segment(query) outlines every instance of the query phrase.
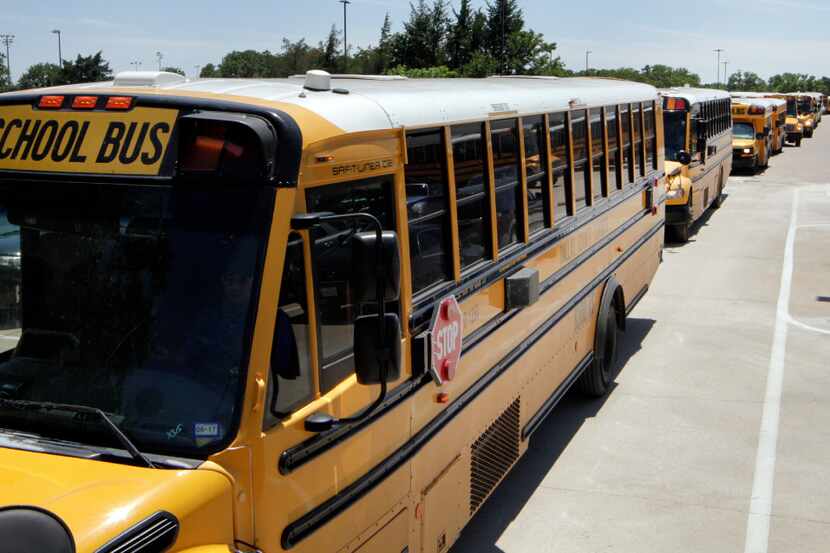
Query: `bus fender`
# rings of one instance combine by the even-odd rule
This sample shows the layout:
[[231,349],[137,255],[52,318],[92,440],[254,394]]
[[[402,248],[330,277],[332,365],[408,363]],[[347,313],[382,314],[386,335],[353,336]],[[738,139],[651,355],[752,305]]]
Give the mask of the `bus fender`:
[[[606,317],[607,309],[615,309],[618,330],[625,331],[626,325],[625,299],[624,292],[622,287],[613,275],[606,281],[602,296],[598,313],[597,324],[597,330],[595,340],[595,347],[600,338],[604,336],[606,324]],[[602,336],[599,335],[602,331]]]

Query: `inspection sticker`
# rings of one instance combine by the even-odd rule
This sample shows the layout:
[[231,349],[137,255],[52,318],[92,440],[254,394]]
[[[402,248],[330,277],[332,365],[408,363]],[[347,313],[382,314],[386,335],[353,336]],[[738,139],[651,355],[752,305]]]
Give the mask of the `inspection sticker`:
[[212,423],[194,423],[194,437],[199,438],[217,438],[221,435],[219,423],[214,422]]

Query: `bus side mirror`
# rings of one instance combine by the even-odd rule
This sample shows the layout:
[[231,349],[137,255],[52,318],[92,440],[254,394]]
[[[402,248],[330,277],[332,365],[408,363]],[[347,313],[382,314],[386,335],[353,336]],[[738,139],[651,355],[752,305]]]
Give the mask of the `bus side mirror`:
[[400,319],[396,313],[385,313],[381,324],[379,314],[359,316],[354,322],[354,362],[356,375],[358,383],[365,385],[386,383],[395,381],[400,377],[401,369],[401,345],[402,335]]
[[[376,302],[377,298],[379,272],[382,277],[382,285],[385,302],[398,301],[400,294],[400,260],[397,234],[393,231],[382,231],[381,245],[377,245],[377,235],[375,231],[356,233],[352,236],[351,245],[352,252],[351,261],[351,286],[353,303],[358,304]],[[378,269],[377,246],[382,248],[382,266]]]
[[692,160],[691,154],[688,151],[682,150],[677,153],[676,157],[676,161],[684,165],[689,165]]

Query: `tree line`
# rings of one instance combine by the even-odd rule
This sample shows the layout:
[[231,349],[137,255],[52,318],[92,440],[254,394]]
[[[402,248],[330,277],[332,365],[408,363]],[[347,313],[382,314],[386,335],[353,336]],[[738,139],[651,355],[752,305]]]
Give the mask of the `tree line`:
[[[472,0],[461,0],[457,10],[446,0],[417,0],[410,4],[410,13],[398,32],[393,32],[393,22],[387,12],[379,32],[377,44],[353,48],[350,44],[346,57],[341,33],[333,24],[326,38],[313,45],[302,39],[295,41],[283,39],[279,49],[230,51],[217,64],[209,63],[201,68],[200,77],[249,78],[276,78],[305,73],[308,69],[323,69],[333,73],[378,74],[402,75],[414,78],[447,77],[482,77],[494,74],[607,77],[643,82],[660,88],[685,85],[726,88],[732,90],[789,92],[799,90],[817,91],[830,95],[830,78],[800,74],[784,73],[765,80],[750,71],[735,71],[725,84],[702,83],[700,76],[684,68],[657,64],[638,69],[629,67],[580,71],[570,71],[556,54],[557,45],[527,26],[523,12],[516,0],[490,0],[483,8],[473,9]],[[102,81],[112,78],[112,70],[100,51],[91,55],[63,61],[61,65],[41,63],[31,66],[12,87],[5,64],[0,65],[0,85],[9,88],[36,88],[70,83]],[[185,74],[180,68],[167,67],[163,70]]]

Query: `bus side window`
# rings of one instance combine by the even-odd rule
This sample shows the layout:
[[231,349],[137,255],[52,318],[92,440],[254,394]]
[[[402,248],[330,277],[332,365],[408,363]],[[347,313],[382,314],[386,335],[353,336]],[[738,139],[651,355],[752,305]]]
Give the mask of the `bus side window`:
[[491,126],[491,136],[495,182],[497,232],[499,251],[503,250],[519,242],[523,235],[523,201],[519,173],[520,169],[519,150],[518,121],[514,119],[492,121]]
[[[358,315],[374,312],[373,305],[356,305],[352,303],[350,258],[351,260],[351,236],[357,232],[373,231],[374,227],[361,220],[347,219],[327,222],[311,229],[315,292],[320,360],[320,392],[325,393],[354,372],[353,343],[353,322]],[[340,214],[364,212],[372,214],[379,219],[383,228],[389,230],[393,229],[392,176],[384,176],[317,187],[307,191],[307,208],[309,212],[329,212]]]
[[486,146],[483,130],[483,122],[453,126],[451,130],[454,172],[457,202],[457,218],[461,266],[462,270],[490,257],[492,250],[490,227],[490,212],[488,194],[488,184]]
[[577,211],[587,206],[590,195],[590,171],[591,167],[588,161],[587,126],[587,110],[578,110],[571,112],[571,132],[572,140],[574,176],[573,189]]
[[553,201],[555,202],[554,215],[554,225],[572,214],[570,210],[572,190],[572,185],[570,181],[568,136],[566,124],[566,113],[562,112],[549,115],[550,142],[551,148],[550,154],[554,193]]
[[608,147],[608,174],[607,178],[608,186],[608,195],[611,196],[622,186],[620,168],[621,170],[621,161],[619,144],[617,110],[617,106],[606,106],[605,111],[606,132]]
[[[269,391],[268,414],[278,417],[288,416],[292,411],[308,402],[314,396],[309,337],[310,332],[306,291],[306,274],[304,261],[303,240],[299,233],[293,232],[289,235],[284,265],[271,354],[271,374]],[[266,421],[266,426],[272,426],[277,422],[270,416]]]
[[589,112],[590,116],[591,148],[592,184],[592,205],[594,205],[605,195],[607,195],[607,175],[605,171],[605,161],[604,146],[602,108],[591,108]]
[[622,175],[624,184],[629,184],[633,182],[632,159],[631,136],[631,128],[630,109],[628,104],[622,104],[620,107],[620,114],[622,133],[622,147],[623,151],[622,160]]
[[632,105],[632,117],[633,141],[635,156],[635,182],[638,176],[643,176],[645,173],[643,154],[642,117],[642,111],[640,102]]
[[551,200],[551,192],[549,186],[544,117],[540,115],[523,118],[523,126],[525,154],[525,165],[527,185],[528,218],[529,234],[532,235],[545,227],[547,220],[546,214],[550,213],[549,204]]
[[411,274],[413,294],[435,285],[452,279],[452,261],[446,155],[442,129],[430,129],[407,133],[408,164],[405,169]]
[[648,102],[645,106],[643,114],[644,118],[645,130],[646,159],[647,169],[649,170],[657,168],[656,149],[655,118],[654,102]]

